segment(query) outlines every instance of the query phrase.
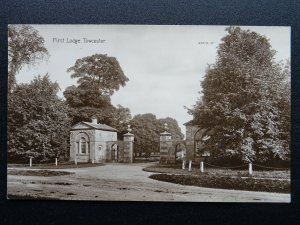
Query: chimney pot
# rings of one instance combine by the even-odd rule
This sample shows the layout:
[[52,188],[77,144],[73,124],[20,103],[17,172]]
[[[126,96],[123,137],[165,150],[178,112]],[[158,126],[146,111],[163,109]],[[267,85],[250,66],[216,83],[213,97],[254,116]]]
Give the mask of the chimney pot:
[[92,116],[92,118],[91,119],[93,124],[97,124],[98,120],[97,122],[97,117],[96,116]]

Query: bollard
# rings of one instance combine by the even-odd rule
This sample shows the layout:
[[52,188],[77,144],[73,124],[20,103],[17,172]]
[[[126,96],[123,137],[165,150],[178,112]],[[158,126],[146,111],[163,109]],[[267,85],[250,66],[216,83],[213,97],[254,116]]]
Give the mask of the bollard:
[[252,168],[252,163],[249,163],[249,176],[252,176],[253,171]]
[[191,171],[191,166],[192,162],[193,161],[189,160],[189,171]]
[[182,168],[184,171],[185,167],[185,160],[183,160],[182,163]]
[[202,160],[200,163],[200,172],[203,173],[204,173],[204,164]]
[[75,155],[74,162],[76,166],[77,164],[77,159]]
[[30,157],[30,167],[32,167],[32,157]]
[[55,166],[59,165],[58,164],[58,161],[56,157],[55,159]]

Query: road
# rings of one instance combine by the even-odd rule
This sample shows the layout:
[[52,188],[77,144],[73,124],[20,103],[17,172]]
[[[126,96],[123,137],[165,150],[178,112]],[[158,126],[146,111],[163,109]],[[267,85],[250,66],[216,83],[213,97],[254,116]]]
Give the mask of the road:
[[62,171],[74,172],[75,174],[64,176],[47,177],[29,176],[22,176],[8,175],[8,194],[17,195],[27,195],[44,198],[50,198],[66,200],[125,201],[163,201],[192,202],[290,202],[290,194],[242,191],[206,188],[191,186],[186,186],[158,181],[148,178],[151,173],[142,170],[148,164],[107,164],[104,166],[84,168],[62,169]]

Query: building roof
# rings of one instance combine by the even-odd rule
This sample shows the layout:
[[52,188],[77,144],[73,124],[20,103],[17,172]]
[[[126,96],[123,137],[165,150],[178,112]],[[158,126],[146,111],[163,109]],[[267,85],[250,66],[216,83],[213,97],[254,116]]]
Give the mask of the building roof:
[[82,123],[92,128],[99,130],[112,131],[117,132],[117,129],[116,129],[105,124],[97,124],[89,122],[87,122],[83,121],[75,125],[71,128],[71,130],[84,129],[80,127],[77,128],[75,127]]

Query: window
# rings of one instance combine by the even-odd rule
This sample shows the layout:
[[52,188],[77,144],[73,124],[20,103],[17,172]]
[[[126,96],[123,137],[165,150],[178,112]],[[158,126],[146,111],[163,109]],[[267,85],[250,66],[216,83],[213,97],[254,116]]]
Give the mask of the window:
[[80,141],[81,149],[81,153],[84,154],[86,153],[86,143],[85,138],[82,137]]

